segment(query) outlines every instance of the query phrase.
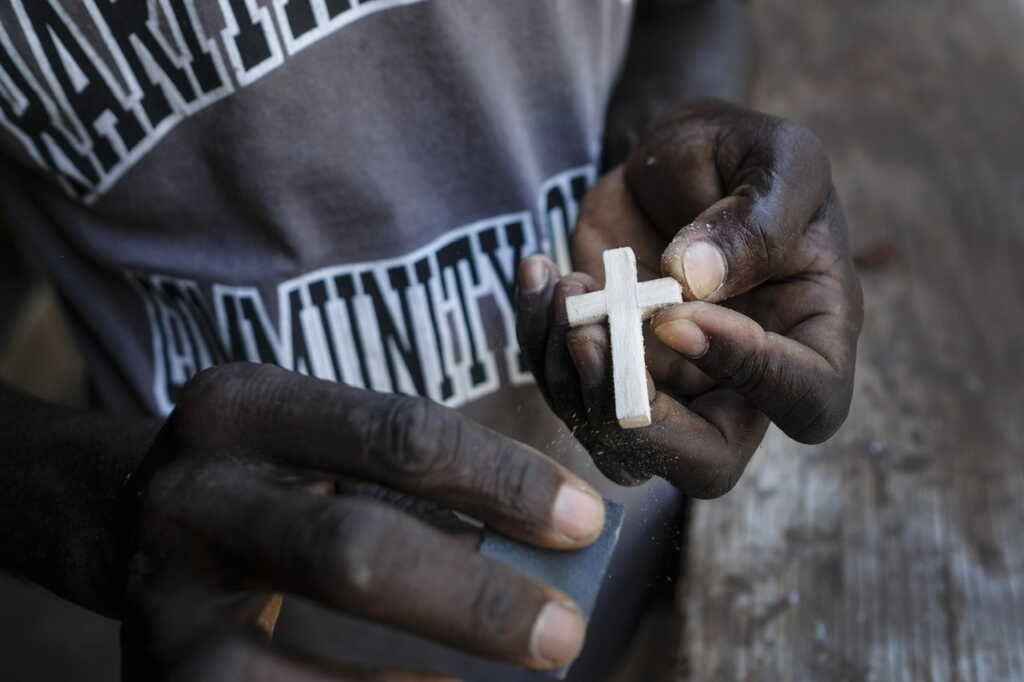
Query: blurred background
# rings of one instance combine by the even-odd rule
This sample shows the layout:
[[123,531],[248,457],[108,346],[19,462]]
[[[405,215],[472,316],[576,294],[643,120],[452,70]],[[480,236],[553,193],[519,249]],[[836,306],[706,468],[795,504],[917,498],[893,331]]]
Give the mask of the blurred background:
[[[831,155],[837,185],[844,200],[865,292],[866,316],[854,403],[848,424],[823,446],[798,446],[773,430],[738,487],[724,499],[696,504],[677,602],[686,622],[680,643],[679,681],[759,680],[924,682],[1024,681],[1024,187],[1024,0],[857,0],[749,0],[755,44],[753,107],[802,122],[820,135]],[[116,680],[117,625],[0,575],[0,680]],[[0,375],[36,394],[75,405],[83,401],[83,368],[69,340],[52,293],[14,252],[0,228]]]

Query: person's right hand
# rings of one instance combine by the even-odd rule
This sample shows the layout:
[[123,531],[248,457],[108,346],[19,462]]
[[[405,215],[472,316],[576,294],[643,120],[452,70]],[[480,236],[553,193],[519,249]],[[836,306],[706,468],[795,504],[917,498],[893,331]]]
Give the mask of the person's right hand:
[[267,365],[221,365],[200,374],[187,385],[140,469],[138,512],[126,591],[122,639],[125,680],[434,680],[437,676],[391,671],[367,671],[314,661],[272,647],[268,642],[281,592],[300,595],[348,614],[395,627],[485,657],[537,669],[555,669],[568,663],[581,649],[585,624],[577,606],[563,593],[523,573],[479,555],[474,545],[365,494],[368,482],[468,514],[507,535],[543,547],[573,550],[593,542],[603,527],[604,511],[600,496],[570,471],[538,452],[469,421],[453,411],[423,399],[377,393],[312,379]]

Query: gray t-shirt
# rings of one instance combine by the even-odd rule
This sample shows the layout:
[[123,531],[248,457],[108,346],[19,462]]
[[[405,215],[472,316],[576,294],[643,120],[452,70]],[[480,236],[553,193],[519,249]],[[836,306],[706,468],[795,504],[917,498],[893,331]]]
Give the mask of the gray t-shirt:
[[[265,362],[355,386],[425,395],[557,457],[629,508],[623,536],[591,625],[590,642],[573,678],[601,680],[625,645],[656,571],[679,499],[663,481],[628,490],[606,482],[543,404],[516,347],[511,293],[517,262],[541,249],[569,269],[568,240],[583,193],[594,182],[606,104],[625,51],[633,11],[629,0],[88,0],[11,0],[0,7],[0,212],[50,274],[66,306],[90,369],[97,401],[111,411],[166,414],[191,374],[226,359]],[[484,680],[533,679],[528,673],[484,666],[413,638],[297,607],[285,612],[280,636],[366,663],[431,667]]]

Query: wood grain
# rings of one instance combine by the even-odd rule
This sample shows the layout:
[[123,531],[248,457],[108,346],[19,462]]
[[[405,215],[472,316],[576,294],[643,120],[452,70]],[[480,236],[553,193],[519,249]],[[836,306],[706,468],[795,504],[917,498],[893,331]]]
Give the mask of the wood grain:
[[616,415],[621,428],[637,428],[651,425],[650,403],[646,375],[641,313],[638,294],[638,277],[635,254],[628,248],[606,250],[603,255],[606,282],[605,287],[610,342],[612,353],[612,368]]
[[758,0],[750,4],[759,57],[754,106],[806,123],[821,136],[833,159],[835,178],[846,205],[855,250],[896,256],[861,259],[867,314],[851,416],[838,436],[822,447],[798,446],[773,429],[737,489],[721,500],[696,503],[678,600],[687,620],[682,645],[687,662],[678,679],[697,681],[1007,682],[1024,680],[1024,272],[1024,135],[1024,3],[950,0],[824,3],[817,0]]
[[600,323],[606,320],[608,311],[606,294],[604,290],[568,297],[566,301],[567,322],[572,327]]
[[644,320],[648,319],[658,310],[665,307],[683,302],[681,285],[673,278],[667,277],[640,283],[638,287],[638,303],[641,309],[641,315]]

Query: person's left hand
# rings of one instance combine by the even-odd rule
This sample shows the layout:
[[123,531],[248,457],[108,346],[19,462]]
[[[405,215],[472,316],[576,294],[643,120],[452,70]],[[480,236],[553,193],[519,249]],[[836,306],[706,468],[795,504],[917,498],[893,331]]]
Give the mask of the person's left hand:
[[[794,124],[716,100],[695,103],[664,121],[634,150],[627,163],[604,175],[584,199],[572,246],[576,272],[561,279],[556,265],[542,256],[527,257],[520,266],[517,298],[519,343],[546,399],[610,479],[623,484],[638,484],[653,475],[663,476],[689,495],[708,499],[725,493],[735,484],[772,421],[793,438],[807,443],[825,441],[844,422],[851,398],[857,339],[862,321],[862,297],[848,248],[845,220],[831,181],[829,163],[815,135]],[[653,423],[647,428],[624,430],[615,421],[608,333],[605,324],[568,329],[564,299],[603,287],[602,251],[628,245],[635,251],[642,281],[669,274],[682,283],[686,303],[657,312],[645,337]]]

